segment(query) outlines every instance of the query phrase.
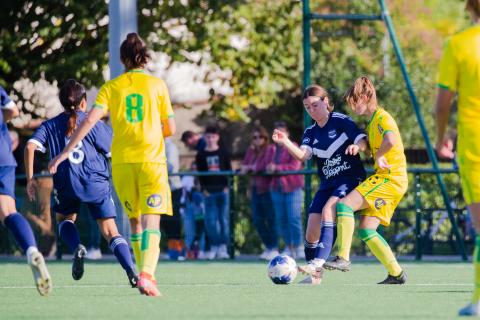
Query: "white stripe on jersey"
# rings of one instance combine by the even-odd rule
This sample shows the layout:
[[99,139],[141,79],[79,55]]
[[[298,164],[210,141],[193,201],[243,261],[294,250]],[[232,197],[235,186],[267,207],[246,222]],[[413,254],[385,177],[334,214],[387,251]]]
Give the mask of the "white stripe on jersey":
[[334,112],[332,113],[332,117],[340,118],[344,119],[349,117],[348,116],[340,113]]
[[367,137],[366,134],[362,133],[360,134],[355,138],[354,143],[355,144],[363,138]]
[[317,149],[318,148],[313,148],[313,154],[320,158],[324,158],[328,159],[329,158],[348,140],[348,136],[344,133],[342,133],[328,148],[327,150]]
[[41,152],[44,153],[46,152],[46,148],[45,147],[42,143],[37,140],[33,139],[30,139],[26,142],[30,142],[36,145],[37,146],[36,150]]

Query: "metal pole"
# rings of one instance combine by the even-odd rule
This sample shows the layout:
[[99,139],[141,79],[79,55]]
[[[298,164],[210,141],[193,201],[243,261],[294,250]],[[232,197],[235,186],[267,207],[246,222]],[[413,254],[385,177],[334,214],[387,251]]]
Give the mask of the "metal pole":
[[127,34],[133,32],[137,32],[137,4],[136,0],[109,0],[109,57],[110,79],[112,79],[120,75],[123,71],[123,67],[120,60],[120,53],[119,51],[121,43],[126,37]]
[[[439,170],[437,159],[430,141],[423,119],[420,107],[415,94],[407,71],[402,52],[397,39],[391,18],[390,16],[384,0],[379,0],[382,12],[382,16],[388,30],[394,49],[395,54],[400,66],[401,70],[411,101],[413,105],[416,117],[420,127],[423,138],[424,138],[430,160],[432,162],[432,166],[435,170]],[[465,246],[456,223],[454,215],[442,176],[437,171],[436,173],[437,181],[440,187],[447,211],[461,256],[464,261],[467,261],[467,255]]]
[[[309,0],[303,0],[303,58],[304,62],[303,75],[303,85],[304,89],[310,85],[311,81],[310,73],[311,65],[311,57],[310,53],[311,47],[310,35],[311,23]],[[311,202],[311,187],[312,179],[311,175],[305,175],[305,188],[304,209],[308,208]],[[311,124],[311,120],[308,114],[304,108],[303,114],[304,128],[306,128]],[[311,169],[312,165],[311,161],[307,161],[306,166],[307,170]]]
[[422,260],[422,249],[421,226],[422,219],[421,210],[421,193],[420,174],[414,174],[415,181],[414,185],[415,195],[415,211],[416,215],[415,236],[416,245],[415,249],[416,255],[416,260]]

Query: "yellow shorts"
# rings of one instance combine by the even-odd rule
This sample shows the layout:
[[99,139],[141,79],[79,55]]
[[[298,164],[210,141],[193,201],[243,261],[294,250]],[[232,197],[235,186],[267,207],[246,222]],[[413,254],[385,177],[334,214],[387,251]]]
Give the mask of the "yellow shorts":
[[143,214],[156,214],[173,215],[172,211],[171,194],[168,179],[167,167],[166,164],[152,163],[126,163],[124,164],[116,164],[112,165],[112,177],[115,188],[121,202],[129,218],[136,218]]
[[391,219],[396,208],[406,191],[408,186],[408,177],[393,177],[389,174],[375,173],[358,186],[356,189],[366,200],[369,204],[369,208],[365,209],[360,213],[361,215],[377,217],[382,225],[389,226]]
[[465,201],[467,205],[480,202],[480,154],[475,154],[472,150],[464,149],[463,150],[459,149],[457,156],[459,167],[459,172],[461,180],[462,189]]

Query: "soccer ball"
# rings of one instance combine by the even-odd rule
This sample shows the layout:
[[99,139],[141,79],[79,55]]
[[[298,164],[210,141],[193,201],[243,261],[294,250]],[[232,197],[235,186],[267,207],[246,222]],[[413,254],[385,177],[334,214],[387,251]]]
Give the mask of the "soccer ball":
[[278,255],[269,262],[268,267],[268,275],[274,284],[288,284],[292,282],[296,278],[297,272],[297,266],[295,260],[290,257],[286,255]]

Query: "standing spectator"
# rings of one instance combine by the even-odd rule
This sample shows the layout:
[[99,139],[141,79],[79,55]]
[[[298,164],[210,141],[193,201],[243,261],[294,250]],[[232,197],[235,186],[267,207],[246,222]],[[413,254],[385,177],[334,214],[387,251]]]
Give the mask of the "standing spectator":
[[181,137],[181,141],[184,143],[187,148],[191,150],[195,150],[198,152],[204,150],[206,146],[206,142],[205,138],[200,136],[200,135],[189,130],[188,130],[183,133]]
[[[270,190],[270,185],[272,181],[272,176],[254,176],[250,181],[250,188],[252,216],[253,223],[265,247],[265,251],[260,255],[260,259],[270,260],[279,254],[278,249],[278,237],[274,210]],[[255,174],[266,171],[267,167],[273,156],[275,146],[270,144],[268,131],[263,127],[258,127],[253,130],[252,142],[247,151],[241,167],[241,173],[245,174],[250,172]]]
[[[197,177],[191,176],[183,176],[181,181],[183,189],[182,202],[183,210],[182,214],[184,221],[184,234],[187,251],[187,259],[206,259],[206,240],[204,216],[205,209],[204,202],[204,197],[200,190]],[[192,170],[197,170],[194,162],[192,165]]]
[[183,244],[181,240],[181,229],[180,202],[182,195],[182,184],[179,176],[171,176],[171,175],[179,172],[179,154],[178,149],[171,139],[172,138],[165,138],[165,149],[167,161],[167,167],[169,178],[168,178],[171,191],[173,216],[165,216],[162,222],[162,225],[168,240],[167,243],[169,259],[174,260],[184,260],[183,251]]
[[[230,230],[228,177],[222,176],[201,176],[199,180],[201,185],[202,191],[205,197],[205,224],[210,246],[210,251],[207,256],[208,259],[228,259],[227,245],[229,242]],[[208,127],[205,132],[206,148],[198,153],[196,157],[196,163],[198,171],[219,172],[217,171],[231,170],[230,156],[226,150],[219,146],[219,135],[217,127]]]
[[[303,176],[299,175],[285,175],[283,176],[274,176],[271,185],[271,193],[276,216],[278,230],[282,235],[286,246],[283,253],[302,260],[305,256],[302,238],[302,217],[303,189],[304,183]],[[294,170],[300,170],[303,164],[297,159],[290,155],[287,149],[280,145],[277,145],[271,162],[267,167],[268,172],[274,172]],[[285,122],[280,121],[275,123],[275,129],[279,130],[284,133],[288,138],[289,132]]]

